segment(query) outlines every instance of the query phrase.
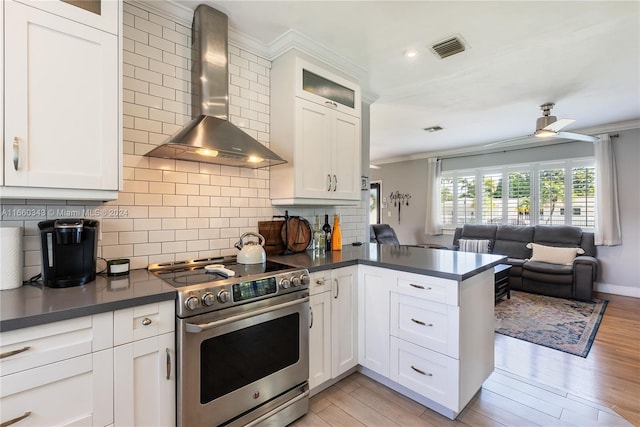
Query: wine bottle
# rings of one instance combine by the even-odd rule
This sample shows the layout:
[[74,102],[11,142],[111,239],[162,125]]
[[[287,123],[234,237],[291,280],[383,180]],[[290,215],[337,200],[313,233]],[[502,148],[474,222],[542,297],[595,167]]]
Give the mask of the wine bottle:
[[322,229],[325,233],[325,250],[330,252],[331,248],[331,234],[332,230],[328,220],[329,215],[325,213],[324,220],[324,224],[322,228]]
[[334,221],[332,237],[331,244],[333,251],[342,251],[342,237],[339,220],[339,217],[336,213],[334,216]]

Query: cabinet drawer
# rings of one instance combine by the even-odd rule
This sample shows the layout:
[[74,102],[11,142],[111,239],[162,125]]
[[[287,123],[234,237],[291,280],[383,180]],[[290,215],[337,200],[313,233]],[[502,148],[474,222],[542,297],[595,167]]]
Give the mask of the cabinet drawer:
[[323,271],[310,273],[310,283],[309,287],[310,295],[313,295],[331,290],[331,270],[327,270]]
[[44,365],[101,350],[112,346],[112,313],[108,312],[92,316],[87,316],[21,329],[0,333],[0,352],[3,356],[0,360],[0,371],[3,378],[7,375]]
[[112,385],[112,376],[107,373],[112,369],[113,358],[111,350],[105,350],[96,355],[89,354],[2,377],[2,388],[0,392],[0,422],[4,423],[25,416],[16,426],[38,426],[105,425],[113,422],[113,408],[108,399],[113,390]]
[[397,291],[403,294],[455,306],[459,305],[458,300],[458,288],[459,286],[457,281],[435,277],[406,273],[399,273],[397,280]]
[[174,331],[175,315],[175,301],[165,301],[163,302],[150,304],[119,310],[114,313],[114,345],[119,345],[151,337],[152,336]]
[[457,360],[396,338],[391,337],[391,379],[396,382],[448,408],[458,408],[457,388],[459,381],[459,364]]
[[414,298],[406,295],[391,293],[391,335],[418,345],[455,358],[459,358],[458,331],[459,327],[458,308],[442,304]]

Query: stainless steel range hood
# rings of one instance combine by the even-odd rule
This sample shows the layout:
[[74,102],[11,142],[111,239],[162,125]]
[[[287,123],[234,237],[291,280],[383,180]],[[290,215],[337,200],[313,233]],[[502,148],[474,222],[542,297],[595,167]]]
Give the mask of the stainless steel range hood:
[[286,161],[240,129],[228,121],[228,19],[225,14],[201,3],[195,10],[192,29],[192,120],[166,142],[147,153],[146,156],[195,161],[252,168],[260,168],[285,163]]

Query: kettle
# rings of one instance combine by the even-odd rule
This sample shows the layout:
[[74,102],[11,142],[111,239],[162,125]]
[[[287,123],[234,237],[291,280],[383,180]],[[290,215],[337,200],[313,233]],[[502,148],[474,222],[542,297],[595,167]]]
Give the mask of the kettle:
[[[237,262],[241,264],[258,264],[266,262],[266,254],[263,248],[265,241],[264,237],[258,233],[248,232],[241,235],[240,239],[234,246],[240,251],[237,256]],[[244,239],[249,236],[253,236],[258,238],[260,242],[250,241],[244,241]]]

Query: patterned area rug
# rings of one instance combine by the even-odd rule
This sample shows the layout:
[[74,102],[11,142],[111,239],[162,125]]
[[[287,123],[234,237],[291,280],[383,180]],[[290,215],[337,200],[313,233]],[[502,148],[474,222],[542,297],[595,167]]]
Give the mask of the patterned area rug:
[[600,299],[593,299],[591,303],[545,296],[516,291],[511,291],[511,299],[506,299],[497,304],[495,308],[495,315],[496,321],[495,332],[582,357],[587,357],[601,321],[608,301]]

